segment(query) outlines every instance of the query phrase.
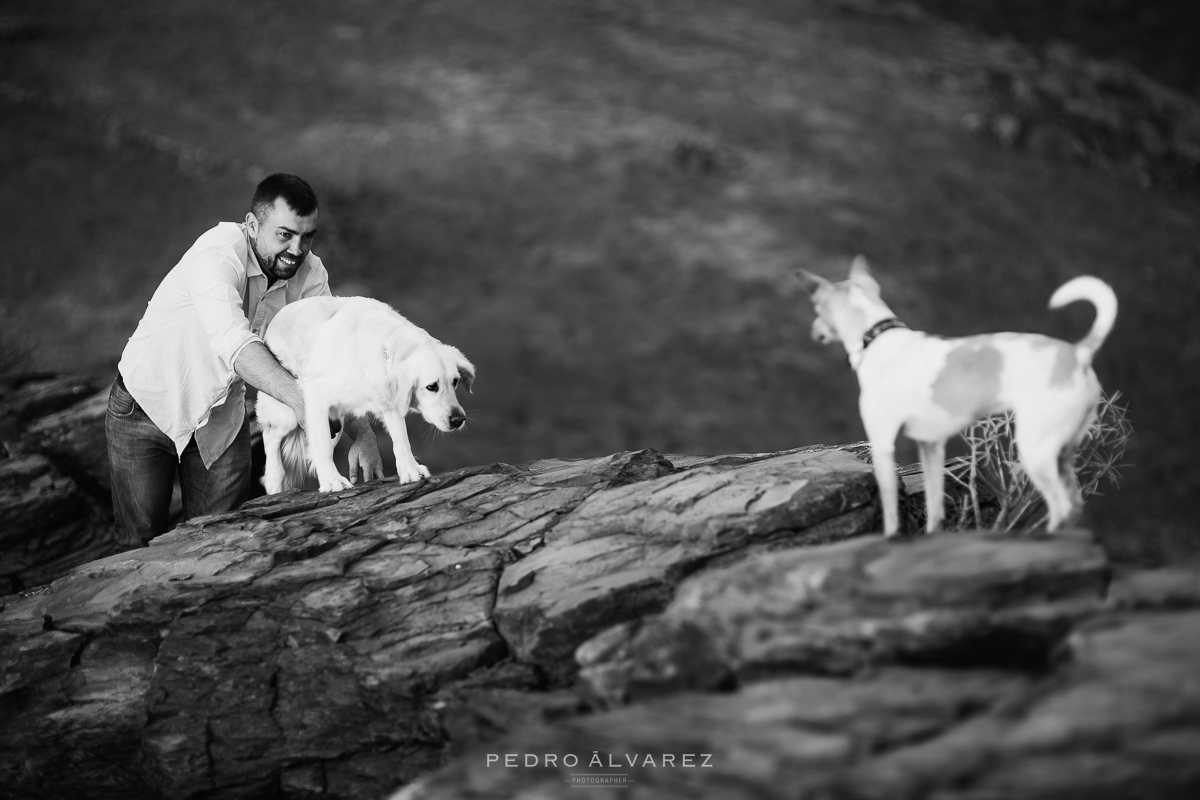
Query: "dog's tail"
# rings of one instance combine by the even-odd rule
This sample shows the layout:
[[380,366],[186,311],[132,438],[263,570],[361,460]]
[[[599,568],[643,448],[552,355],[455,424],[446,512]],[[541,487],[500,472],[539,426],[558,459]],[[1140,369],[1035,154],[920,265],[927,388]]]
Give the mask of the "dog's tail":
[[1090,276],[1080,276],[1061,286],[1052,296],[1049,304],[1050,308],[1059,308],[1076,301],[1085,300],[1093,304],[1096,310],[1096,316],[1091,329],[1085,337],[1075,345],[1082,361],[1090,363],[1093,355],[1102,345],[1110,332],[1115,321],[1118,304],[1115,293],[1109,285],[1100,279]]
[[306,436],[302,428],[296,427],[283,436],[279,453],[284,475],[284,489],[302,488],[310,472],[306,450]]

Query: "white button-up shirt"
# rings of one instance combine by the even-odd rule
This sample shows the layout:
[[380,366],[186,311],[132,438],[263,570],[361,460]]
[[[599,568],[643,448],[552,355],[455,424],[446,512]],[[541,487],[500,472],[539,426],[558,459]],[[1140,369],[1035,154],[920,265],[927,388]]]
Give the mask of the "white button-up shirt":
[[319,258],[310,252],[292,278],[269,285],[250,247],[249,235],[243,224],[222,222],[202,235],[161,282],[123,353],[118,367],[128,390],[148,416],[174,443],[180,455],[194,434],[203,462],[207,468],[229,447],[245,419],[245,384],[232,370],[239,353],[251,342],[261,342],[267,326],[284,305],[306,296],[330,295],[327,272]]

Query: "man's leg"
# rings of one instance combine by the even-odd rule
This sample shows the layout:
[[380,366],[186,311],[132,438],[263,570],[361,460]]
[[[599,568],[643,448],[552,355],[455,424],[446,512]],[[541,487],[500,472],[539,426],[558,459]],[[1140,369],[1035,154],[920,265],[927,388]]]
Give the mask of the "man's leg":
[[180,481],[183,504],[183,519],[235,510],[249,499],[251,486],[251,452],[249,419],[248,414],[235,439],[216,461],[206,470],[194,437],[185,449],[180,459]]
[[115,534],[118,552],[145,546],[149,540],[167,530],[171,497],[177,459],[174,443],[149,419],[118,378],[111,387],[105,423],[110,467],[110,478],[115,520]]

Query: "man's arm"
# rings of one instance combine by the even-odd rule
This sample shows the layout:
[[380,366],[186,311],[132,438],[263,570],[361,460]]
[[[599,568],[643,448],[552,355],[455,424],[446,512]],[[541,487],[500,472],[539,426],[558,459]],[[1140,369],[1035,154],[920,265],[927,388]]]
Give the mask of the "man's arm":
[[248,384],[284,403],[292,409],[302,429],[305,425],[305,409],[303,395],[294,376],[280,365],[268,348],[262,342],[254,341],[245,345],[237,356],[233,366],[234,372]]

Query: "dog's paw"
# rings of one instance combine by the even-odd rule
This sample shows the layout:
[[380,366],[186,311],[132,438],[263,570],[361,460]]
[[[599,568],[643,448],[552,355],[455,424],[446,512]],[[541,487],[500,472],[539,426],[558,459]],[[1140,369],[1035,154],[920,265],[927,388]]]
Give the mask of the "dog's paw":
[[414,462],[410,465],[398,468],[398,479],[400,483],[407,483],[416,482],[424,478],[430,477],[430,472],[427,467],[418,463]]
[[323,493],[326,492],[333,492],[351,488],[352,484],[349,480],[338,473],[334,473],[331,477],[319,477],[319,491]]

